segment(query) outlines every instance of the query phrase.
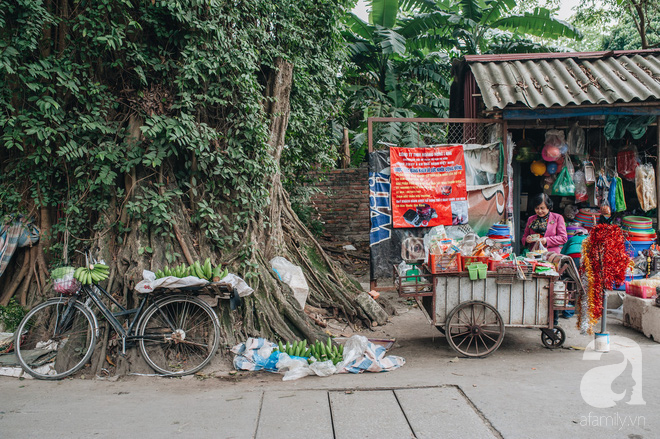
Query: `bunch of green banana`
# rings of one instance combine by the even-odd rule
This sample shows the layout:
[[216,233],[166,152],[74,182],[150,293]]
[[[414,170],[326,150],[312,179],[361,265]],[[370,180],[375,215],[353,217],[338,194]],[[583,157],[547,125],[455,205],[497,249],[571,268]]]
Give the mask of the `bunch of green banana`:
[[310,346],[310,351],[311,355],[319,361],[323,361],[332,360],[333,364],[335,365],[343,360],[343,345],[336,346],[332,344],[332,340],[329,336],[326,343],[321,342],[317,340],[315,343]]
[[74,277],[84,285],[100,282],[108,278],[109,272],[109,267],[104,264],[98,263],[96,264],[90,264],[89,266],[81,267],[77,268],[74,273]]
[[221,280],[227,276],[228,274],[228,269],[226,268],[222,271],[220,266],[216,266],[212,271],[212,279],[211,279],[213,282],[217,282]]
[[310,363],[314,361],[309,357],[314,357],[318,361],[323,361],[332,360],[333,364],[335,365],[343,360],[343,345],[332,345],[332,339],[329,337],[326,343],[316,340],[315,343],[308,347],[306,340],[292,342],[294,344],[286,342],[284,343],[280,341],[278,344],[278,350],[291,356],[304,357],[308,357],[308,362]]
[[222,270],[220,266],[213,268],[210,260],[208,257],[203,264],[198,261],[196,261],[191,265],[187,267],[183,264],[171,269],[167,266],[155,273],[157,279],[160,278],[170,276],[181,278],[189,276],[193,276],[211,281],[218,281],[225,277],[228,273],[227,269]]
[[163,270],[158,270],[155,274],[157,279],[159,278],[171,276],[181,278],[186,277],[190,275],[190,269],[183,264],[180,264],[179,266],[171,268],[167,266],[162,269]]
[[309,357],[310,351],[307,345],[307,340],[301,341],[296,341],[292,344],[287,342],[283,344],[281,341],[278,344],[278,348],[281,353],[286,353],[290,356]]

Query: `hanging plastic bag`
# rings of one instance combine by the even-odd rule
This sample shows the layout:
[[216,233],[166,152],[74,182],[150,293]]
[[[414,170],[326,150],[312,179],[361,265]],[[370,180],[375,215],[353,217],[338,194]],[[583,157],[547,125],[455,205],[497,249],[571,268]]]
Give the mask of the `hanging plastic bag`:
[[616,188],[615,192],[616,208],[616,212],[625,211],[627,207],[626,205],[623,187],[621,178],[617,176],[616,179]]
[[585,132],[576,122],[570,129],[567,136],[568,152],[570,154],[579,155],[583,155],[585,152]]
[[607,200],[610,207],[613,212],[616,212],[616,193],[617,181],[615,177],[611,177],[609,188]]
[[652,165],[647,164],[636,167],[635,178],[636,192],[642,209],[646,212],[657,207],[656,196],[656,191],[655,172]]
[[563,130],[550,129],[546,131],[545,136],[545,140],[544,145],[553,145],[559,147],[565,142],[565,136]]
[[586,183],[584,171],[580,170],[575,172],[574,176],[575,192],[575,199],[576,203],[585,202],[588,200],[587,188]]
[[596,176],[594,166],[592,162],[590,161],[584,161],[584,171],[586,184],[589,185],[594,184],[596,181]]
[[636,147],[632,146],[633,147],[629,147],[617,153],[617,171],[619,175],[629,181],[633,181],[635,177],[635,171],[639,163]]
[[575,185],[570,175],[567,167],[564,167],[561,171],[554,184],[552,187],[552,195],[563,196],[574,196],[575,192]]

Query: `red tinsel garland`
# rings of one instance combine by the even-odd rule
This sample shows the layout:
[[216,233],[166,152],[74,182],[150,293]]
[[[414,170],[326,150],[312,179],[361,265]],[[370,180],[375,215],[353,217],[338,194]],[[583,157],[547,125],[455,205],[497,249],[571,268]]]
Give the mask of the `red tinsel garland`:
[[620,228],[616,225],[600,224],[593,228],[583,245],[583,268],[586,272],[589,283],[588,296],[588,305],[589,327],[593,326],[602,316],[603,308],[603,289],[610,289],[624,282],[626,271],[630,263],[630,258],[626,251],[625,238]]

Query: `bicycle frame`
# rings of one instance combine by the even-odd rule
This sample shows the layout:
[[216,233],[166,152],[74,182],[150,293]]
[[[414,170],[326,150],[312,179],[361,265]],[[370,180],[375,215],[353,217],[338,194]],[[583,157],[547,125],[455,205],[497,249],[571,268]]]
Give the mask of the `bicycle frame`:
[[[128,309],[124,307],[116,300],[102,287],[96,284],[82,286],[87,295],[87,299],[84,303],[89,307],[90,301],[94,303],[119,336],[122,338],[122,353],[125,354],[126,350],[126,341],[135,339],[140,337],[134,335],[134,330],[149,296],[144,296],[137,308],[132,309]],[[121,310],[114,313],[103,303],[101,295],[105,296],[115,305]],[[117,317],[126,316],[134,315],[133,319],[127,318],[127,328],[119,321]]]

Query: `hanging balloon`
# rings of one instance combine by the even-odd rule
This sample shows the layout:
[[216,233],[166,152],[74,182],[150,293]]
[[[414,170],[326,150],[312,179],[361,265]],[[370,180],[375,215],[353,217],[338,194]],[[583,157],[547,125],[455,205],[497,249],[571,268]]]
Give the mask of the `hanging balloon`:
[[546,165],[544,162],[540,161],[533,161],[530,167],[531,172],[536,176],[542,176],[546,171]]
[[548,174],[554,174],[556,173],[558,168],[558,164],[555,162],[551,162],[547,164],[546,169]]

